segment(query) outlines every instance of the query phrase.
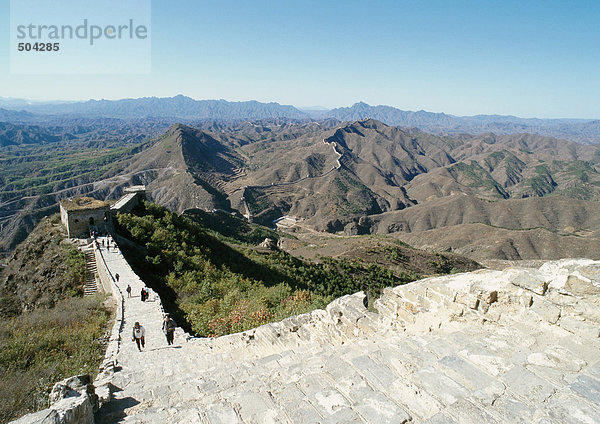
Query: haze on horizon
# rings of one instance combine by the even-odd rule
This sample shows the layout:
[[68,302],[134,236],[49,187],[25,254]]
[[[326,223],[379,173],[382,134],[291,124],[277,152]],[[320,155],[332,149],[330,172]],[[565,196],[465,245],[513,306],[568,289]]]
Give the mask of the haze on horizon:
[[[8,48],[0,49],[0,96],[40,100],[71,100],[169,97],[181,94],[197,99],[255,100],[297,106],[347,107],[360,100],[372,105],[388,105],[404,110],[442,112],[458,116],[485,114],[511,115],[527,118],[600,118],[600,53],[599,34],[600,2],[533,1],[529,2],[431,1],[427,3],[383,0],[375,4],[353,0],[324,2],[291,0],[274,4],[265,0],[217,2],[183,0],[176,3],[152,1],[152,70],[150,74],[132,75],[10,75]],[[0,3],[0,40],[9,45],[9,2]]]

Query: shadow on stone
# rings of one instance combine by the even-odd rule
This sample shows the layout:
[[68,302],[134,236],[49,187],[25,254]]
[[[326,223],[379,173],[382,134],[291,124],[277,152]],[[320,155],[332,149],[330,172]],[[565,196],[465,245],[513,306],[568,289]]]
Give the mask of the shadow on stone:
[[183,347],[181,346],[176,346],[172,345],[170,346],[166,346],[150,349],[148,350],[151,351],[158,351],[168,349],[180,349]]
[[[122,399],[114,399],[101,407],[95,415],[95,423],[100,424],[107,424],[118,423],[126,416],[125,409],[131,408],[141,403],[132,397],[127,397]],[[121,391],[121,388],[114,387],[115,391]]]
[[[113,385],[115,384],[109,383],[110,393],[113,393],[120,392],[124,389],[121,389],[120,387]],[[115,370],[116,372],[116,367]]]

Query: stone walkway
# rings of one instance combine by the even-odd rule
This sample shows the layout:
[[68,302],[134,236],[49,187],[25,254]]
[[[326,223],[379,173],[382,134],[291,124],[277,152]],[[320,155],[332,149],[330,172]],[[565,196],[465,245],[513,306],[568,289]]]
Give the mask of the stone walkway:
[[[174,346],[168,346],[160,328],[162,315],[159,301],[142,303],[138,295],[144,283],[133,273],[118,251],[102,252],[112,274],[119,273],[122,293],[130,283],[135,297],[125,300],[121,348],[118,355],[119,370],[113,375],[114,399],[102,408],[96,419],[98,423],[425,423],[600,423],[600,262],[580,261],[549,263],[540,270],[518,269],[487,271],[430,279],[387,290],[377,304],[379,315],[365,310],[361,294],[340,298],[323,310],[292,318],[240,334],[213,339],[190,339],[180,330],[176,335]],[[131,327],[136,320],[146,327],[147,342],[145,351],[139,353],[131,339]]]

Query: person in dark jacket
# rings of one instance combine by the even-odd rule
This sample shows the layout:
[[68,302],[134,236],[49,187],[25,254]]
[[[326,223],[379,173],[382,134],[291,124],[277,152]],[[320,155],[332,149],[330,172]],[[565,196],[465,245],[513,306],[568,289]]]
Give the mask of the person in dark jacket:
[[163,333],[165,334],[167,341],[168,345],[172,345],[173,344],[174,334],[175,329],[177,325],[176,325],[175,321],[171,318],[169,314],[167,314],[169,313],[165,314],[164,320],[162,326]]

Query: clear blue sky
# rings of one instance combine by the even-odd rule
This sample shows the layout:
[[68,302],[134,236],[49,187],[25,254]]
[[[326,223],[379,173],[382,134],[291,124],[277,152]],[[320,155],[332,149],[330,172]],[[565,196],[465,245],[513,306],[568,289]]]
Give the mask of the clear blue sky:
[[459,115],[486,114],[509,114],[527,117],[565,117],[600,118],[600,1],[497,1],[475,0],[412,1],[214,0],[152,1],[152,73],[141,75],[10,75],[9,70],[9,0],[0,1],[0,68],[0,96],[39,99],[74,99],[185,95],[198,99],[211,99],[272,101],[299,106],[347,106],[361,100],[373,105],[384,104],[408,110],[425,110]]

